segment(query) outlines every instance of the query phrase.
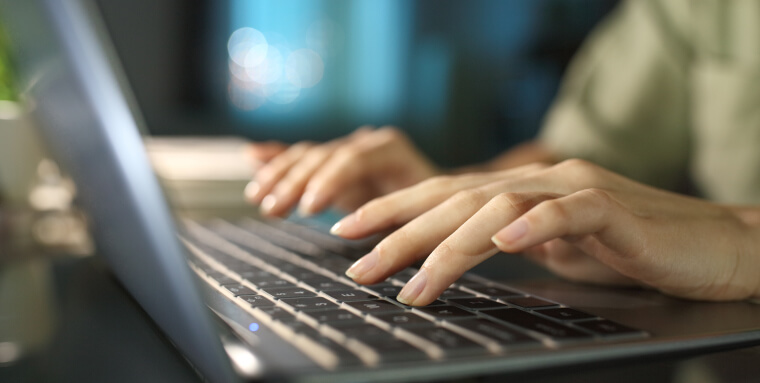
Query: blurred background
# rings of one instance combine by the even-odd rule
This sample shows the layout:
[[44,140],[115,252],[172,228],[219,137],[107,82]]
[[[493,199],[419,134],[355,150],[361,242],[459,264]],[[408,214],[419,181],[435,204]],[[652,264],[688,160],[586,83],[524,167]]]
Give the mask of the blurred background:
[[616,4],[617,0],[431,0],[341,1],[319,0],[193,0],[135,1],[97,0],[153,135],[237,135],[256,140],[325,140],[345,134],[363,124],[393,124],[405,129],[428,155],[446,167],[483,160],[534,135],[555,93],[564,68],[590,29]]

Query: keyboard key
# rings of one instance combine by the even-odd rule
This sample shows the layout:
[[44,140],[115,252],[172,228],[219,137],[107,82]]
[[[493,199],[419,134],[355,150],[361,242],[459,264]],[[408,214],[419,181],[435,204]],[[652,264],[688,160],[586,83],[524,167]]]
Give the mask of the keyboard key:
[[244,295],[256,295],[256,293],[247,287],[240,284],[229,284],[227,285],[222,285],[222,288],[223,287],[229,291],[235,296]]
[[405,269],[393,275],[391,278],[404,283],[408,282],[411,278],[415,276],[418,271],[413,269]]
[[438,320],[446,320],[468,318],[474,318],[475,314],[453,306],[436,306],[434,307],[418,307],[414,309],[422,313],[432,317]]
[[[421,306],[424,307],[431,307],[438,306],[447,305],[447,303],[438,299],[425,306]],[[387,298],[389,298],[396,302],[403,307],[407,309],[410,309],[416,307],[420,307],[418,306],[409,306],[402,303],[398,301],[396,296],[391,296]]]
[[223,273],[216,271],[209,271],[206,275],[216,281],[219,285],[233,284],[237,284],[240,282]]
[[320,345],[336,355],[339,361],[337,364],[347,366],[363,364],[358,357],[342,346],[331,339],[314,332],[304,331],[300,336],[305,338],[296,340],[294,343],[304,343],[302,339],[307,339]]
[[434,323],[427,319],[421,316],[408,312],[397,313],[373,315],[377,319],[390,325],[395,326],[405,327],[426,326],[434,326]]
[[281,320],[285,322],[294,321],[296,320],[294,316],[289,312],[281,307],[257,307],[256,309],[261,311],[265,313],[274,319]]
[[251,281],[254,285],[261,289],[268,288],[292,287],[296,287],[296,285],[288,281],[283,279],[278,278],[276,279],[265,280],[255,281]]
[[467,298],[474,297],[474,295],[470,293],[458,289],[450,288],[446,290],[440,295],[439,299],[443,299],[445,300],[449,299],[462,298]]
[[338,307],[336,304],[324,298],[318,297],[310,297],[308,298],[285,298],[281,299],[283,303],[287,304],[299,311],[314,311],[330,309],[337,309]]
[[305,225],[287,221],[265,221],[266,224],[314,244],[324,249],[334,253],[346,255],[355,255],[357,251],[342,240],[327,233],[323,233],[311,227]]
[[595,317],[590,314],[573,309],[569,308],[552,308],[550,309],[542,309],[535,311],[541,314],[546,315],[553,318],[561,320],[575,320],[590,319]]
[[237,297],[249,303],[253,307],[268,307],[273,306],[276,304],[264,296],[260,295],[241,295]]
[[320,323],[324,323],[333,327],[341,327],[358,323],[364,322],[364,319],[348,311],[341,309],[334,309],[336,310],[331,310],[315,312],[306,312],[305,314],[313,318]]
[[211,273],[219,273],[219,271],[215,268],[200,260],[195,260],[197,261],[193,261],[193,262],[199,270],[203,272],[208,274]]
[[241,278],[249,281],[253,283],[258,287],[261,282],[265,282],[280,280],[281,278],[277,276],[266,271],[261,270],[257,269],[257,270],[238,271],[238,273],[241,277]]
[[323,293],[339,301],[345,302],[375,300],[379,297],[360,290],[339,290],[335,291],[326,291]]
[[372,338],[379,338],[386,339],[391,338],[394,336],[387,331],[377,326],[369,324],[363,323],[352,325],[339,328],[339,331],[346,336],[360,340]]
[[241,261],[237,259],[233,261],[223,262],[227,268],[233,271],[238,274],[243,272],[250,271],[250,272],[263,271],[255,266],[247,262]]
[[342,290],[344,291],[351,288],[351,287],[339,282],[323,276],[319,276],[303,280],[302,282],[318,291],[333,291]]
[[463,286],[469,289],[488,296],[497,298],[504,297],[508,297],[523,296],[523,294],[510,290],[498,287],[494,287],[480,284],[470,284]]
[[415,336],[423,339],[438,347],[444,354],[449,355],[479,353],[486,353],[487,351],[484,347],[462,336],[442,327],[434,327],[430,328],[418,328],[397,332],[397,336],[405,340],[409,339],[412,343]]
[[501,345],[511,345],[531,343],[539,343],[537,340],[515,330],[501,324],[484,319],[475,319],[471,320],[467,320],[452,322],[446,325],[459,327],[483,336]]
[[324,260],[319,263],[320,267],[331,271],[339,275],[343,275],[348,268],[353,264],[353,262],[343,258],[338,258],[337,257],[333,258]]
[[314,333],[314,329],[310,326],[304,322],[300,321],[295,317],[282,317],[277,320],[284,324],[295,333],[305,333],[309,334]]
[[557,306],[557,304],[533,297],[524,297],[520,298],[510,299],[506,300],[510,304],[525,308],[535,308],[544,307]]
[[390,336],[379,338],[381,337],[372,338],[364,338],[359,341],[376,352],[377,352],[382,362],[407,361],[411,362],[412,361],[427,360],[428,356],[420,349],[408,343]]
[[517,309],[510,308],[508,309],[488,310],[482,312],[483,314],[525,329],[537,332],[557,340],[567,340],[587,338],[591,336],[557,322],[542,318],[524,311]]
[[576,323],[579,326],[589,330],[599,335],[606,336],[626,335],[639,334],[643,334],[643,331],[620,324],[606,319],[599,320],[587,321]]
[[263,288],[262,290],[271,295],[276,299],[291,298],[308,297],[312,297],[316,296],[316,294],[308,290],[298,287],[272,287],[268,288]]
[[286,271],[286,273],[290,275],[299,280],[309,279],[310,278],[321,277],[322,275],[310,270],[303,268],[299,267],[295,267]]
[[386,296],[393,297],[397,296],[403,287],[394,285],[389,283],[383,283],[377,285],[367,286],[368,289],[376,293],[381,296]]
[[404,312],[404,309],[388,302],[379,300],[374,300],[372,301],[360,301],[346,302],[346,304],[359,310],[364,313],[370,314],[389,313],[397,313]]
[[484,309],[503,308],[507,308],[507,306],[501,303],[485,298],[475,297],[470,298],[462,298],[450,299],[446,302],[470,309],[477,310]]

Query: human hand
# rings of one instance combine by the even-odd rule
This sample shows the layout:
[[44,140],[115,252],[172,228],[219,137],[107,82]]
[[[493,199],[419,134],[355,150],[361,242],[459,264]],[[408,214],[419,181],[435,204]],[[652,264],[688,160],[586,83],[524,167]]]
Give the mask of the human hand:
[[272,143],[252,146],[252,153],[258,160],[269,161],[259,169],[254,179],[246,189],[246,196],[250,202],[261,205],[262,212],[267,215],[283,216],[298,203],[300,214],[309,215],[317,213],[331,205],[350,211],[371,199],[414,184],[439,173],[435,166],[416,149],[406,135],[396,129],[387,127],[374,130],[364,126],[348,136],[322,144],[303,142],[285,148]]
[[738,300],[760,295],[760,229],[739,214],[740,208],[728,207],[648,187],[584,161],[570,160],[553,166],[535,164],[500,172],[435,177],[414,186],[371,201],[337,223],[332,232],[346,238],[358,238],[404,224],[379,243],[372,252],[355,263],[346,273],[360,284],[375,284],[416,261],[427,257],[418,274],[408,282],[399,295],[399,301],[412,305],[429,304],[466,271],[500,251],[511,253],[525,252],[526,256],[566,279],[591,283],[647,286],[678,297],[705,300]]

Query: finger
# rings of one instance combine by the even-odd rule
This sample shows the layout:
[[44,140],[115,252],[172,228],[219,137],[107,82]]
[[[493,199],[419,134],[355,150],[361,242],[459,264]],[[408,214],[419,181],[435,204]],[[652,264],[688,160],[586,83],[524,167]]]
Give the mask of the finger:
[[268,215],[279,216],[289,212],[292,207],[301,199],[306,185],[311,178],[317,171],[327,161],[334,150],[341,142],[337,140],[330,143],[310,148],[297,162],[293,164],[287,172],[277,183],[270,194],[266,197],[273,200],[266,205]]
[[378,177],[377,169],[388,163],[392,154],[382,150],[382,143],[377,138],[383,137],[379,131],[367,132],[360,131],[351,135],[350,140],[336,150],[334,154],[314,176],[307,185],[300,209],[311,214],[321,211],[334,201],[338,194],[346,189],[367,181],[369,176]]
[[336,196],[336,197],[333,201],[333,207],[345,214],[356,211],[361,206],[374,198],[378,197],[377,190],[371,185],[364,183],[355,185]]
[[261,204],[264,197],[270,193],[278,181],[285,175],[292,165],[296,163],[314,144],[302,142],[293,145],[279,155],[274,158],[257,172],[254,179],[246,188],[245,193],[249,201],[256,204]]
[[287,150],[288,145],[278,141],[268,141],[266,142],[251,142],[248,147],[247,154],[255,161],[264,163],[268,162],[273,158]]
[[497,248],[491,240],[493,234],[540,202],[557,196],[545,193],[502,193],[495,196],[435,248],[418,272],[399,293],[398,300],[403,303],[416,306],[429,304],[434,300],[466,271],[498,252]]
[[544,267],[559,276],[572,281],[605,285],[628,286],[638,285],[633,279],[626,277],[580,249],[575,245],[560,239],[555,239],[525,250],[522,255],[526,258]]
[[459,191],[474,188],[494,181],[496,177],[461,177],[441,176],[429,179],[413,186],[376,199],[367,203],[334,225],[331,230],[333,234],[352,239],[359,238],[390,228],[402,225],[438,205]]
[[349,268],[346,273],[349,277],[362,284],[373,284],[381,281],[418,260],[426,256],[440,243],[460,226],[486,203],[491,198],[484,193],[473,190],[461,192],[438,206],[430,210],[408,223],[385,238],[367,255],[362,258]]
[[[282,159],[277,158],[261,177],[265,179],[258,186],[257,197],[266,198],[266,203],[262,202],[263,211],[266,215],[279,216],[286,214],[304,194],[305,185],[318,169],[323,166],[336,149],[353,141],[360,139],[371,132],[371,127],[364,125],[348,136],[335,139],[327,143],[317,146],[310,143],[297,144],[296,148]],[[311,214],[305,209],[301,209],[304,215]],[[266,172],[272,171],[273,177]]]
[[596,189],[586,189],[561,198],[546,201],[538,205],[495,234],[491,240],[502,250],[508,252],[519,252],[525,249],[554,239],[561,238],[575,242],[582,250],[618,270],[614,265],[619,264],[623,259],[642,252],[641,243],[635,234],[637,225],[632,216],[604,190]]
[[[345,217],[332,228],[331,232],[342,237],[353,239],[360,238],[398,226],[411,220],[438,205],[460,191],[479,187],[506,179],[503,183],[534,173],[547,167],[541,164],[533,164],[501,172],[452,176],[441,176],[428,179],[413,186],[374,200],[361,207],[354,213]],[[504,185],[494,185],[493,189],[498,189]]]

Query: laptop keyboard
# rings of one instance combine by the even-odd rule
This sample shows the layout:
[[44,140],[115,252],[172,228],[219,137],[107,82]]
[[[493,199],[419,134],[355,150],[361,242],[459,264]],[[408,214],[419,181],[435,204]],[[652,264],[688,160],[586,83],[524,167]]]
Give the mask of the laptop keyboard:
[[403,270],[382,283],[370,286],[358,285],[343,275],[353,260],[367,251],[312,228],[281,220],[257,220],[247,218],[237,222],[217,220],[206,223],[188,222],[182,239],[190,250],[190,266],[198,275],[251,314],[262,326],[266,326],[299,349],[316,363],[329,370],[360,365],[374,367],[386,364],[480,356],[499,356],[515,350],[560,348],[568,344],[646,337],[646,332],[605,319],[468,274],[444,292],[438,300],[425,307],[412,307],[401,304],[395,298],[403,286],[417,271],[413,267]]

